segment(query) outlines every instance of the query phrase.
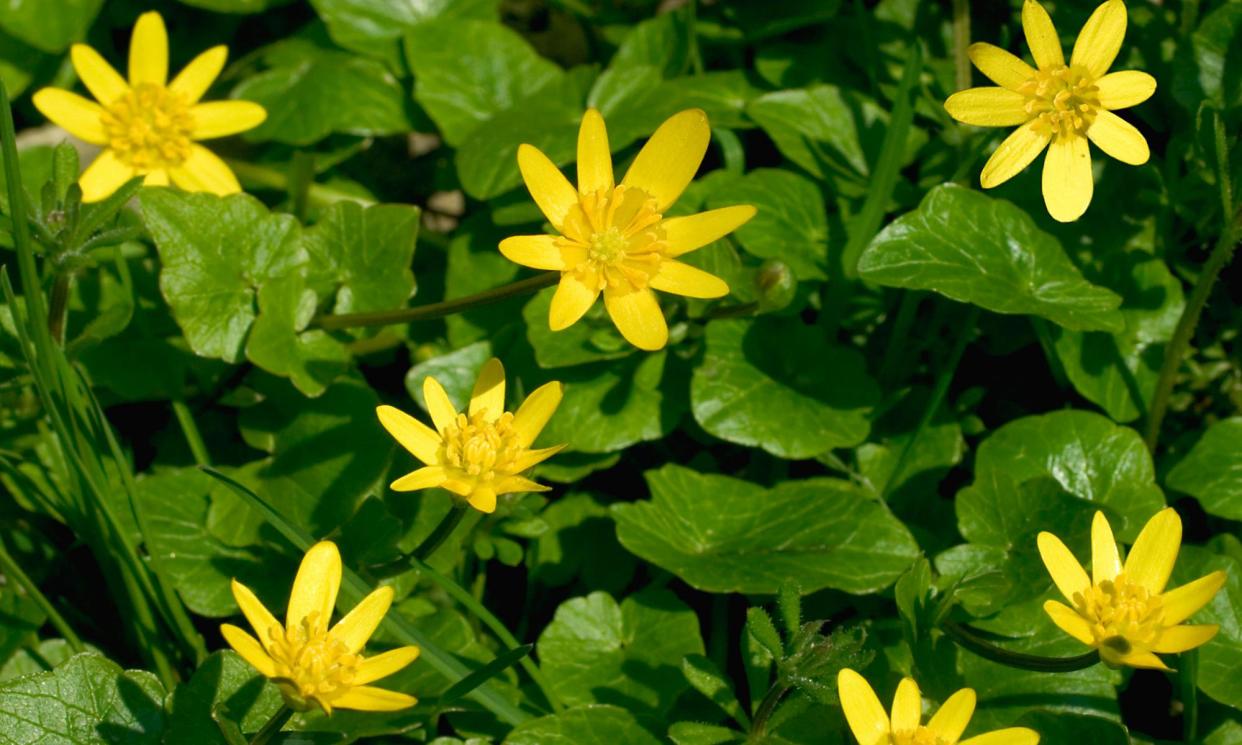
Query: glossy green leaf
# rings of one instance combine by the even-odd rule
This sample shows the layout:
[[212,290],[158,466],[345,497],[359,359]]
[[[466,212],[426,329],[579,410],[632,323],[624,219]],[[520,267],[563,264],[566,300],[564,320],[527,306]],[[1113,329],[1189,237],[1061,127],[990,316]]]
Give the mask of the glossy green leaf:
[[709,592],[774,593],[788,577],[797,576],[805,594],[827,587],[860,594],[879,591],[895,581],[918,555],[918,548],[907,529],[883,507],[848,482],[822,478],[785,482],[771,489],[722,475],[702,474],[679,466],[669,465],[645,474],[653,499],[612,507],[620,541],[629,551],[675,574],[694,587]]
[[1166,481],[1169,488],[1196,497],[1207,512],[1231,520],[1242,520],[1242,417],[1234,417],[1214,423],[1203,435],[1190,451],[1169,473]]
[[331,312],[340,314],[402,307],[415,292],[415,278],[411,269],[421,212],[417,207],[397,204],[381,204],[364,207],[354,202],[338,202],[325,211],[316,225],[305,232],[304,243],[309,259],[310,283],[317,287],[326,285],[337,293]]
[[4,745],[27,745],[33,742],[60,742],[75,745],[108,745],[123,741],[128,745],[159,745],[165,724],[162,704],[165,692],[155,677],[146,671],[125,670],[107,658],[89,652],[74,656],[54,670],[15,680],[0,686],[0,742]]
[[325,24],[333,40],[342,47],[370,56],[375,56],[393,63],[400,61],[400,41],[404,34],[419,24],[438,18],[468,18],[487,19],[496,17],[498,0],[404,0],[400,2],[389,0],[311,0],[311,5]]
[[228,745],[217,724],[217,716],[239,724],[242,732],[257,732],[283,703],[276,687],[265,680],[246,662],[230,649],[213,654],[204,661],[186,683],[178,687],[170,699],[166,741],[187,745]]
[[829,449],[857,445],[865,439],[869,430],[868,412],[878,399],[878,388],[865,369],[865,359],[853,349],[823,345],[821,331],[794,320],[718,320],[708,324],[706,352],[702,364],[694,369],[691,386],[692,409],[696,420],[708,432],[729,441],[762,448],[781,457],[795,459],[812,457]]
[[1055,238],[1038,229],[1027,214],[1010,203],[953,184],[933,188],[915,211],[902,216],[882,230],[862,254],[857,269],[865,280],[888,286],[932,290],[959,301],[972,303],[997,313],[1041,316],[1069,330],[1121,331],[1125,322],[1118,309],[1122,299],[1111,291],[1087,282],[1068,258]]
[[296,274],[265,282],[258,292],[259,313],[246,344],[246,357],[261,368],[289,379],[304,394],[312,397],[321,395],[328,385],[347,370],[351,357],[347,349],[323,329],[306,329],[316,312],[317,296],[313,290],[306,287],[304,279]]
[[310,145],[333,133],[360,135],[384,135],[410,131],[412,127],[406,108],[407,94],[397,79],[379,62],[344,53],[301,39],[287,39],[265,48],[258,55],[264,70],[249,77],[233,89],[233,97],[258,102],[267,110],[267,120],[244,136],[250,141],[270,141],[295,145]]
[[786,262],[800,280],[821,279],[826,278],[828,227],[823,195],[813,181],[786,170],[772,169],[757,169],[743,176],[717,179],[708,197],[708,208],[716,208],[740,204],[752,204],[758,209],[755,217],[736,231],[734,235],[745,251],[760,258],[774,258]]
[[569,705],[624,702],[628,710],[658,715],[670,708],[677,696],[689,686],[679,667],[681,658],[689,654],[701,654],[704,650],[696,615],[668,591],[645,591],[627,598],[619,604],[607,593],[597,592],[562,603],[540,636],[537,647],[541,666],[559,697]]
[[526,325],[526,334],[540,366],[546,368],[557,368],[626,357],[638,351],[623,339],[605,309],[603,302],[597,302],[583,318],[567,328],[559,331],[552,331],[549,326],[549,311],[555,288],[548,288],[538,293],[524,306],[522,315]]
[[45,52],[54,53],[63,51],[74,42],[83,41],[103,4],[103,0],[10,0],[0,5],[0,29],[21,41]]
[[624,708],[614,705],[587,705],[575,707],[559,714],[551,715],[532,720],[517,727],[504,740],[505,745],[656,745],[661,741],[643,726],[635,716]]
[[612,517],[607,507],[587,494],[577,493],[555,500],[539,515],[549,528],[533,544],[529,554],[532,578],[546,585],[555,587],[569,584],[579,575],[587,586],[613,592],[621,591],[633,576],[636,563],[632,555],[625,551],[618,542]]
[[1170,588],[1179,586],[1216,570],[1224,570],[1227,576],[1226,583],[1209,604],[1190,618],[1187,623],[1219,625],[1220,630],[1209,642],[1198,650],[1199,660],[1198,685],[1201,691],[1216,701],[1236,709],[1242,709],[1242,679],[1236,674],[1242,664],[1242,562],[1237,557],[1242,554],[1242,548],[1234,536],[1226,536],[1225,546],[1232,544],[1232,548],[1216,553],[1194,546],[1183,546],[1169,584]]

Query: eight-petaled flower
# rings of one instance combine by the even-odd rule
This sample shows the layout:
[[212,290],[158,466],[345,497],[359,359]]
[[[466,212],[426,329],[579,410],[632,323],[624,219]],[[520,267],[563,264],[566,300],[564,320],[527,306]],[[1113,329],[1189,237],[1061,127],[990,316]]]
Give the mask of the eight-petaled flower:
[[845,668],[838,674],[838,692],[842,708],[851,730],[861,745],[956,745],[960,741],[961,745],[1037,745],[1040,734],[1028,728],[1016,727],[997,730],[960,740],[975,711],[976,695],[973,689],[964,688],[950,696],[926,725],[922,725],[922,697],[917,683],[909,676],[900,682],[893,700],[890,718],[869,683],[855,671]]
[[1041,557],[1058,589],[1074,607],[1049,599],[1043,607],[1060,629],[1099,652],[1101,659],[1108,664],[1147,668],[1168,669],[1155,653],[1175,653],[1195,648],[1209,641],[1218,631],[1217,625],[1180,625],[1211,600],[1227,579],[1224,571],[1216,571],[1168,592],[1164,590],[1174,565],[1181,542],[1181,521],[1176,511],[1168,507],[1151,518],[1140,533],[1123,565],[1109,522],[1102,513],[1096,512],[1092,526],[1092,574],[1091,578],[1061,540],[1044,531],[1036,538]]
[[425,465],[393,482],[391,488],[398,491],[411,491],[440,486],[466,499],[470,505],[484,513],[494,512],[500,493],[546,491],[546,487],[520,475],[562,449],[564,445],[538,449],[530,447],[560,403],[564,386],[558,382],[549,382],[532,392],[514,414],[505,411],[505,373],[500,360],[493,358],[484,365],[476,381],[467,411],[458,413],[438,381],[431,377],[425,378],[423,388],[426,405],[435,426],[433,430],[395,407],[384,405],[376,408],[381,423],[394,438]]
[[91,47],[78,43],[71,48],[71,58],[76,72],[98,103],[63,89],[45,88],[35,93],[33,103],[46,117],[76,137],[105,148],[80,177],[84,202],[103,200],[132,177],[145,176],[144,184],[153,186],[173,184],[188,191],[205,191],[223,195],[240,191],[236,177],[223,161],[195,141],[227,136],[254,128],[266,118],[266,111],[258,104],[246,101],[198,102],[226,64],[227,48],[219,45],[197,56],[169,83],[168,78],[168,41],[163,19],[156,11],[142,14],[134,26],[129,53],[128,83]]
[[602,292],[607,311],[624,338],[641,349],[656,350],[667,345],[667,324],[652,289],[695,298],[718,298],[729,293],[726,282],[675,258],[715,241],[748,221],[756,212],[751,205],[736,205],[689,216],[664,219],[663,215],[694,178],[711,138],[706,114],[698,109],[685,110],[664,121],[639,153],[619,185],[615,183],[605,123],[598,111],[589,109],[581,122],[577,153],[577,190],[542,152],[525,143],[518,150],[518,164],[528,190],[559,235],[517,236],[504,239],[498,248],[508,259],[525,266],[562,272],[550,309],[549,322],[552,331],[562,330],[582,318]]
[[1157,81],[1144,71],[1108,72],[1121,47],[1127,24],[1127,13],[1123,0],[1110,0],[1098,6],[1080,31],[1067,66],[1056,30],[1044,8],[1034,0],[1025,0],[1022,12],[1023,27],[1037,70],[1008,52],[990,44],[976,43],[968,49],[975,66],[1000,87],[973,88],[953,94],[945,103],[946,110],[958,121],[979,126],[1021,126],[1004,140],[985,165],[980,177],[983,188],[998,186],[1020,172],[1047,148],[1042,177],[1042,191],[1049,214],[1060,222],[1074,221],[1085,212],[1093,195],[1093,178],[1088,140],[1115,159],[1137,166],[1149,160],[1148,143],[1135,127],[1111,112],[1140,104],[1154,93]]
[[372,592],[334,626],[327,625],[334,610],[342,574],[341,559],[336,545],[330,542],[321,542],[308,549],[295,576],[284,625],[275,618],[249,588],[234,580],[231,589],[239,607],[257,634],[257,639],[235,625],[223,624],[221,633],[234,650],[266,677],[276,683],[289,707],[303,712],[317,705],[330,715],[334,709],[390,711],[411,707],[418,701],[411,695],[366,685],[401,670],[417,658],[420,648],[406,645],[365,659],[360,652],[390,608],[394,591],[387,585]]

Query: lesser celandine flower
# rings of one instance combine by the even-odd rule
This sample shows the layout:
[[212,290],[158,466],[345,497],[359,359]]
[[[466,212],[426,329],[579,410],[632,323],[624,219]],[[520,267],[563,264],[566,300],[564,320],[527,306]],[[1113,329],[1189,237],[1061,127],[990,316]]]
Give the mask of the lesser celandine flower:
[[1147,668],[1168,669],[1155,653],[1178,653],[1209,642],[1219,628],[1215,625],[1179,625],[1211,600],[1227,579],[1224,571],[1217,571],[1168,592],[1163,591],[1175,564],[1181,541],[1181,521],[1176,511],[1168,507],[1151,518],[1140,533],[1123,565],[1109,522],[1100,511],[1095,514],[1092,526],[1092,574],[1091,578],[1060,539],[1047,532],[1040,532],[1037,541],[1041,557],[1060,592],[1073,604],[1073,608],[1050,599],[1043,608],[1060,628],[1086,645],[1098,650],[1102,660],[1110,664]]
[[423,390],[427,408],[435,426],[434,430],[397,408],[385,405],[377,408],[379,419],[388,432],[413,455],[426,465],[394,481],[390,488],[399,491],[411,491],[440,486],[464,498],[470,505],[484,513],[495,511],[498,495],[513,492],[545,491],[549,488],[520,475],[562,449],[563,445],[540,449],[530,447],[555,411],[562,398],[563,386],[558,382],[549,382],[532,392],[514,414],[505,411],[505,373],[500,360],[493,358],[484,365],[475,383],[467,411],[458,413],[440,383],[430,376],[424,380]]
[[524,143],[518,150],[518,164],[530,194],[559,235],[515,236],[500,242],[500,251],[513,262],[534,268],[561,271],[561,278],[550,307],[549,326],[557,332],[580,320],[602,292],[607,311],[624,338],[641,349],[656,350],[666,346],[669,330],[653,290],[698,298],[718,298],[730,292],[726,282],[676,258],[717,240],[749,220],[756,212],[751,205],[736,205],[689,216],[665,219],[663,215],[695,177],[711,137],[706,113],[698,109],[684,110],[665,121],[638,154],[619,185],[615,183],[605,123],[598,111],[589,109],[581,122],[577,148],[577,189],[542,152]]
[[155,11],[140,16],[134,27],[129,53],[128,82],[91,47],[78,43],[71,48],[71,59],[80,79],[98,103],[62,89],[45,88],[34,94],[33,103],[46,117],[76,137],[105,148],[79,179],[85,202],[102,200],[131,178],[145,175],[145,184],[154,186],[172,183],[185,190],[229,194],[241,189],[229,166],[196,141],[232,135],[253,128],[264,120],[267,112],[256,103],[243,101],[198,102],[224,67],[228,48],[219,45],[197,56],[169,83],[168,78],[168,38],[162,17]]
[[926,725],[922,725],[922,697],[917,683],[909,676],[900,682],[893,700],[890,717],[867,681],[855,671],[845,668],[838,674],[838,692],[843,711],[851,730],[861,745],[956,745],[959,741],[963,745],[1037,745],[1040,735],[1031,729],[1019,727],[1002,729],[960,740],[974,712],[977,697],[973,689],[964,688],[950,696]]
[[1044,8],[1034,0],[1025,0],[1022,12],[1023,29],[1038,69],[999,47],[979,42],[968,49],[975,66],[1000,87],[973,88],[953,94],[945,103],[946,110],[958,121],[979,126],[1020,126],[995,151],[980,173],[983,188],[996,187],[1021,171],[1047,148],[1042,177],[1042,191],[1049,214],[1058,221],[1074,221],[1085,212],[1093,195],[1093,178],[1088,140],[1110,156],[1130,165],[1141,165],[1149,159],[1149,147],[1139,131],[1111,111],[1135,106],[1153,95],[1157,83],[1152,76],[1140,71],[1107,72],[1120,50],[1128,20],[1124,0],[1109,0],[1097,7],[1080,32],[1067,66],[1056,30]]
[[232,593],[258,638],[231,624],[221,625],[223,636],[234,650],[266,677],[275,681],[290,708],[304,712],[316,704],[329,714],[335,709],[390,711],[411,707],[418,701],[410,695],[365,685],[394,673],[411,663],[420,654],[417,646],[405,646],[364,659],[362,649],[388,611],[394,591],[386,586],[373,591],[331,629],[328,624],[334,609],[342,574],[341,559],[336,545],[330,542],[321,542],[311,547],[303,558],[292,587],[285,622],[280,624],[249,588],[233,580]]

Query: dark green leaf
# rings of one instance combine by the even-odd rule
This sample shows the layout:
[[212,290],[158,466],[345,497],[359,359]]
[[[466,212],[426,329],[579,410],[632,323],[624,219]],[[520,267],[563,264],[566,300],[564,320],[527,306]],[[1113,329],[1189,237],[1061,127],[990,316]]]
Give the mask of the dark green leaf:
[[55,53],[63,51],[74,42],[82,41],[103,4],[103,0],[11,0],[0,5],[0,29],[23,42],[46,52]]
[[[228,742],[216,724],[216,717],[224,717],[240,726],[243,732],[257,732],[283,703],[278,690],[230,649],[212,654],[198,668],[188,682],[178,687],[169,701],[168,731],[164,741],[181,745],[224,745]],[[198,474],[201,478],[211,480],[206,475]]]
[[1242,417],[1235,417],[1214,423],[1191,450],[1168,474],[1167,481],[1169,488],[1194,496],[1207,512],[1231,520],[1242,520]]
[[551,715],[529,721],[515,728],[504,741],[505,745],[657,745],[660,741],[640,724],[633,714],[621,707],[610,705],[588,705],[573,708],[559,714]]
[[736,231],[735,236],[748,253],[761,258],[776,258],[788,264],[800,280],[826,278],[828,227],[823,195],[813,181],[788,171],[775,169],[757,169],[743,176],[721,178],[714,182],[708,200],[708,208],[716,208],[739,204],[752,204],[758,209],[756,216]]
[[378,204],[365,208],[354,202],[337,202],[325,211],[316,225],[304,233],[304,244],[309,257],[310,283],[317,288],[325,284],[337,292],[332,312],[338,314],[401,308],[415,292],[415,279],[411,268],[421,213],[418,207],[396,204]]

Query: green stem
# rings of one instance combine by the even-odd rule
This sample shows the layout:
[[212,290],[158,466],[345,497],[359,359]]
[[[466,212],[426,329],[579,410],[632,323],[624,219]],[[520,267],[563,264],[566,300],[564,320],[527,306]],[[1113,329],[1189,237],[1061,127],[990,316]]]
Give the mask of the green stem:
[[313,155],[305,151],[299,150],[294,153],[291,165],[291,174],[288,187],[292,206],[292,214],[301,222],[305,222],[309,200],[310,189],[314,186],[314,160]]
[[60,271],[56,274],[50,297],[49,306],[48,328],[53,340],[58,344],[63,346],[67,319],[67,308],[69,297],[72,277],[70,272]]
[[890,387],[896,374],[899,361],[904,358],[904,352],[909,346],[908,332],[914,321],[923,296],[921,292],[910,290],[900,290],[901,298],[890,335],[887,341],[879,376],[882,383],[886,389]]
[[1180,691],[1180,698],[1183,708],[1182,714],[1183,720],[1183,742],[1192,743],[1197,742],[1198,714],[1197,679],[1199,663],[1198,650],[1193,649],[1181,654],[1178,666],[1178,679]]
[[914,434],[902,449],[883,491],[884,497],[900,483],[900,478],[917,442],[941,406],[967,345],[975,330],[980,313],[979,307],[971,305],[966,319],[962,324],[949,358],[940,373]]
[[[279,170],[248,162],[235,160],[226,160],[227,164],[247,187],[266,189],[289,193],[292,180],[289,175]],[[328,186],[311,182],[306,192],[310,204],[317,206],[329,205],[341,201],[352,201],[367,206],[375,204],[374,200]]]
[[1183,36],[1189,36],[1195,29],[1198,20],[1200,0],[1183,0],[1181,4],[1180,33]]
[[31,599],[46,615],[51,624],[69,644],[75,653],[79,653],[85,650],[84,644],[68,623],[9,553],[2,540],[0,540],[0,568],[9,579],[23,588]]
[[963,90],[970,87],[971,79],[971,65],[968,54],[971,31],[971,22],[969,10],[969,0],[953,0],[953,28],[955,79],[957,90]]
[[756,314],[759,309],[759,304],[756,302],[750,302],[732,305],[716,307],[704,313],[702,317],[703,321],[751,316]]
[[761,742],[764,737],[768,720],[772,716],[781,700],[789,690],[789,686],[779,682],[771,687],[756,709],[747,742],[754,743]]
[[445,516],[432,532],[415,548],[411,556],[420,561],[426,561],[433,555],[450,535],[454,532],[465,516],[468,510],[467,504],[460,500],[455,499],[449,513]]
[[282,704],[281,708],[276,712],[273,715],[263,727],[250,741],[250,745],[267,745],[281,730],[290,719],[294,712],[286,705]]
[[202,466],[211,466],[210,456],[200,432],[189,408],[183,400],[176,399],[171,402],[174,413],[183,432],[185,438],[197,465]]
[[977,655],[994,662],[1018,669],[1047,673],[1072,672],[1089,668],[1099,662],[1098,653],[1093,651],[1083,655],[1069,658],[1052,658],[1009,651],[990,643],[971,628],[946,619],[940,623],[940,627],[956,644]]
[[688,0],[688,22],[687,26],[688,40],[688,54],[693,76],[701,76],[704,72],[704,66],[699,45],[697,33],[697,10],[698,0]]
[[476,307],[495,303],[513,297],[537,291],[556,284],[561,276],[559,272],[546,272],[541,274],[469,296],[418,307],[382,311],[320,316],[312,320],[311,326],[330,330],[390,325],[441,318]]

